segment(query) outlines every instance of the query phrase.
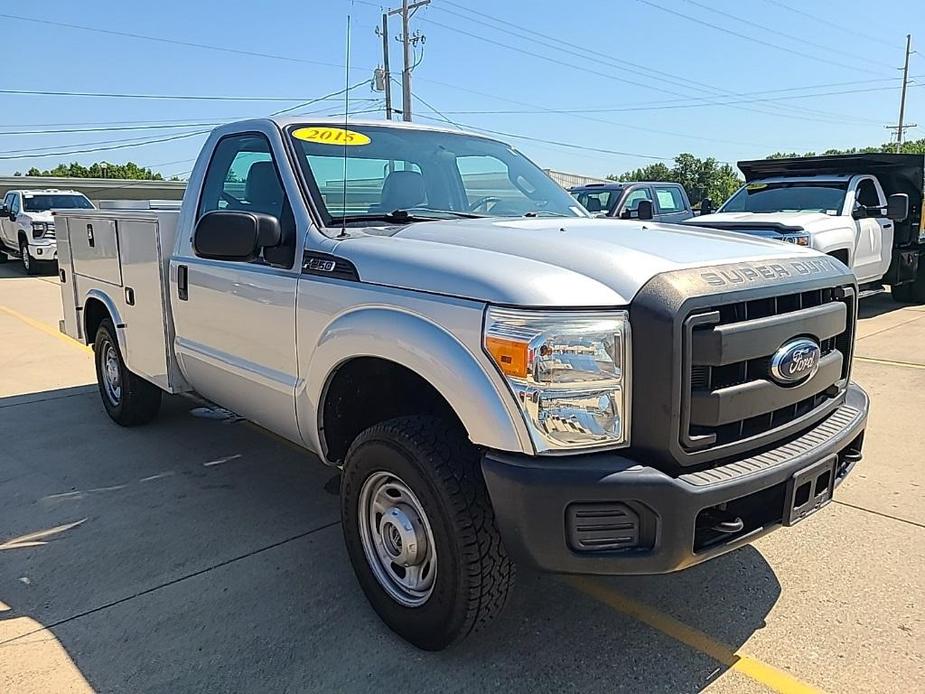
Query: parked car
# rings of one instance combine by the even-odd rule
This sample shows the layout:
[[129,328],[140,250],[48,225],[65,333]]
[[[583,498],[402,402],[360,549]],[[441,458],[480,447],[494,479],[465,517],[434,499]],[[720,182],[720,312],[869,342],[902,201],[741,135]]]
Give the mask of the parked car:
[[7,192],[0,207],[0,262],[4,262],[8,255],[20,258],[27,274],[35,274],[56,261],[57,253],[54,218],[52,213],[53,209],[93,209],[92,203],[81,193],[69,190],[13,190]]
[[93,346],[102,407],[118,425],[141,425],[157,416],[162,392],[198,394],[316,453],[323,462],[341,469],[341,520],[350,562],[372,607],[392,629],[422,649],[441,649],[490,622],[508,600],[518,563],[557,573],[648,574],[674,571],[719,556],[779,527],[794,525],[825,505],[860,458],[869,398],[849,380],[856,321],[856,283],[848,268],[814,250],[726,233],[589,218],[567,193],[514,148],[480,135],[400,123],[254,119],[219,127],[207,138],[179,209],[72,211],[58,213],[64,332]]
[[694,214],[686,192],[682,186],[676,183],[654,182],[615,182],[611,183],[593,183],[569,188],[570,194],[592,214],[625,219],[651,219],[661,222],[676,223],[691,218]]
[[738,162],[747,182],[716,213],[689,220],[687,224],[732,230],[812,247],[838,259],[854,271],[862,290],[880,290],[884,284],[890,286],[894,298],[903,302],[925,303],[925,219],[922,214],[925,156],[908,154],[862,154]]

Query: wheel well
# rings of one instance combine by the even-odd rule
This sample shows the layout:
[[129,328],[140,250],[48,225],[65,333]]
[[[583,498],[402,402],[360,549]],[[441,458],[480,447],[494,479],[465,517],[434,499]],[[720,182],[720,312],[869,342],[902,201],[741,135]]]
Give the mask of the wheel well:
[[[27,246],[28,244],[28,238],[25,232],[21,230],[18,233],[18,239],[21,242],[25,242]],[[20,244],[20,248],[21,246],[23,244]]]
[[850,268],[849,249],[838,249],[827,254],[835,258],[841,262],[845,265]]
[[84,312],[85,340],[87,344],[93,344],[98,329],[102,321],[106,318],[111,318],[108,310],[103,302],[98,299],[91,298],[87,301]]
[[325,456],[331,462],[343,461],[351,444],[362,431],[378,423],[397,417],[418,414],[425,414],[447,418],[462,427],[461,423],[450,405],[436,389],[420,375],[396,363],[376,357],[357,357],[339,366],[329,379],[320,410],[320,433]]

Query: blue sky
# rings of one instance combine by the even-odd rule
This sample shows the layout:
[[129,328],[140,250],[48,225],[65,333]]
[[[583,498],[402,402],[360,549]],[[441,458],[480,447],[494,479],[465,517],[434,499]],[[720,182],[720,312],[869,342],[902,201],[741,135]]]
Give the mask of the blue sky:
[[[883,126],[897,121],[900,71],[906,32],[919,41],[921,53],[912,57],[909,73],[919,77],[907,100],[907,121],[921,123],[907,138],[925,137],[925,4],[919,0],[892,0],[876,3],[858,0],[588,0],[582,3],[470,0],[433,0],[432,6],[418,12],[411,25],[427,37],[414,78],[414,92],[448,118],[464,125],[577,146],[568,147],[506,137],[542,166],[591,175],[620,172],[686,151],[731,162],[780,150],[816,150],[880,143],[891,137]],[[5,3],[0,13],[275,55],[277,59],[195,48],[0,17],[5,33],[17,48],[6,52],[1,89],[243,97],[285,97],[304,101],[344,88],[344,38],[347,13],[352,16],[351,84],[367,78],[380,60],[381,41],[373,32],[381,17],[381,4],[367,0],[230,2],[163,0],[154,4],[104,0],[84,4],[47,0],[41,3]],[[0,175],[70,161],[134,161],[170,175],[188,172],[204,136],[91,153],[41,157],[37,154],[130,144],[203,130],[206,126],[161,127],[166,125],[234,120],[296,105],[297,101],[211,101],[0,94]],[[381,96],[364,85],[352,91],[351,110],[379,109]],[[344,110],[340,100],[305,107],[326,114]],[[392,71],[399,77],[401,46],[393,42]],[[415,102],[415,116],[440,118],[421,102]],[[158,125],[152,129],[60,132],[94,128],[139,128]],[[31,130],[52,131],[39,134],[10,134]]]

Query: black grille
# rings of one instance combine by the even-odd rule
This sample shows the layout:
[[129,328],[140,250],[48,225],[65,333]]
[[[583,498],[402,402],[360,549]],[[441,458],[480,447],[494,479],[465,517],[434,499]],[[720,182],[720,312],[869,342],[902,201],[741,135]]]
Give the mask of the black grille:
[[[682,411],[681,445],[687,451],[700,451],[748,440],[792,423],[834,403],[840,398],[847,383],[854,329],[855,296],[852,287],[827,287],[801,292],[724,304],[697,310],[686,320],[689,361],[683,370],[687,377],[682,384],[682,400],[688,404]],[[770,360],[775,351],[788,340],[807,335],[818,340],[821,348],[820,367],[815,376],[799,386],[784,387],[769,379]]]

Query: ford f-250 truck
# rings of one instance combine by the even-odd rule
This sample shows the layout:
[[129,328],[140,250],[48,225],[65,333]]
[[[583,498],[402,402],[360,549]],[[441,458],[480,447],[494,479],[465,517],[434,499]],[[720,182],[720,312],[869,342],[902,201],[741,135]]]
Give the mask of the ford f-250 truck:
[[731,230],[812,247],[838,259],[854,271],[862,292],[879,291],[884,284],[889,285],[894,299],[902,302],[925,303],[925,217],[922,212],[925,156],[909,154],[861,154],[748,161],[738,162],[747,182],[716,213],[687,220],[686,224]]
[[793,525],[824,505],[860,458],[869,398],[849,378],[856,320],[856,282],[846,266],[813,250],[726,232],[589,217],[568,194],[514,148],[483,136],[407,124],[260,119],[221,126],[211,134],[195,166],[180,210],[66,212],[57,215],[64,332],[93,346],[102,405],[122,425],[143,424],[157,414],[162,392],[198,394],[310,450],[341,471],[342,529],[355,574],[373,608],[392,629],[422,649],[441,649],[490,621],[508,600],[518,562],[556,573],[644,574],[676,571],[730,551],[777,527]]

